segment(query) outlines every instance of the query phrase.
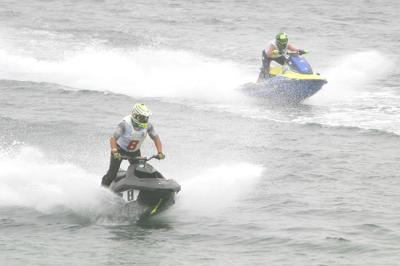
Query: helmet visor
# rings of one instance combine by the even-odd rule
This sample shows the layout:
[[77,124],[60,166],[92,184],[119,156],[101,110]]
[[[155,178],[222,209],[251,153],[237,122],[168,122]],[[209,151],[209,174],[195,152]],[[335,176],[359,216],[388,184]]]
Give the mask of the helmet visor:
[[147,123],[149,119],[149,117],[147,116],[141,115],[139,114],[135,114],[135,119],[140,123]]
[[285,49],[288,43],[288,42],[287,38],[286,40],[279,40],[277,41],[277,45],[279,49]]

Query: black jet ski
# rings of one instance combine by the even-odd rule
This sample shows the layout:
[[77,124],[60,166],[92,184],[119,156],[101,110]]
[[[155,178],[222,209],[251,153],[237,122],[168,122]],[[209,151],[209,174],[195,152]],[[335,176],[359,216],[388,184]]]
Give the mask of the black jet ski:
[[118,195],[122,197],[125,202],[130,206],[134,206],[138,210],[140,218],[152,216],[172,206],[175,202],[175,195],[181,190],[181,186],[178,183],[171,179],[167,179],[151,165],[146,162],[158,156],[153,156],[149,158],[143,157],[130,158],[124,157],[124,159],[129,159],[131,164],[126,171],[121,169],[119,171],[115,180],[111,183],[109,188]]

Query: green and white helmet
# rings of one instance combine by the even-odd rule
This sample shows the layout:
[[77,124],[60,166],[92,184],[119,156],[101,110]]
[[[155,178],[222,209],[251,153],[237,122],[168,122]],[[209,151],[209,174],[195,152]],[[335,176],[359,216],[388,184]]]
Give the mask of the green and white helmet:
[[281,32],[276,35],[276,43],[277,45],[279,50],[281,50],[286,49],[286,48],[288,44],[288,37],[286,33],[285,32]]
[[141,103],[138,103],[134,105],[132,112],[132,118],[133,122],[137,124],[138,127],[143,128],[147,128],[149,118],[152,114],[151,112],[145,104]]

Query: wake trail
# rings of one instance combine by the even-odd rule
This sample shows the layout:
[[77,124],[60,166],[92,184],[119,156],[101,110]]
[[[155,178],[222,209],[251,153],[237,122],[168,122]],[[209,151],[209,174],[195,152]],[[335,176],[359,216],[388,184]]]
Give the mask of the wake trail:
[[180,97],[214,99],[223,99],[235,97],[237,87],[253,78],[253,74],[242,67],[233,62],[214,59],[186,51],[160,49],[152,48],[138,48],[134,50],[126,50],[95,48],[88,48],[77,52],[65,52],[64,59],[56,61],[47,61],[13,54],[5,50],[0,50],[0,71],[5,79],[55,83],[80,89],[112,92],[119,93],[134,97]]
[[51,213],[56,212],[60,208],[70,209],[79,214],[85,215],[90,214],[101,214],[108,202],[112,202],[114,195],[99,186],[99,177],[89,173],[73,164],[65,163],[50,162],[41,151],[36,148],[30,147],[24,147],[13,156],[12,156],[3,151],[0,156],[0,191],[0,206],[5,207],[13,206],[20,207],[31,208],[44,213]]
[[209,169],[197,175],[187,179],[181,182],[182,187],[182,191],[179,195],[176,208],[178,212],[185,212],[192,216],[212,217],[222,214],[228,209],[237,206],[240,201],[251,196],[261,177],[264,170],[262,166],[244,162],[232,164],[225,163]]
[[362,91],[369,91],[364,89],[391,74],[390,70],[394,63],[391,59],[385,56],[380,52],[376,50],[370,50],[351,54],[335,60],[332,63],[333,67],[329,68],[322,74],[327,78],[328,82],[319,92],[308,100],[307,103],[318,105],[325,105],[351,101],[357,99]]

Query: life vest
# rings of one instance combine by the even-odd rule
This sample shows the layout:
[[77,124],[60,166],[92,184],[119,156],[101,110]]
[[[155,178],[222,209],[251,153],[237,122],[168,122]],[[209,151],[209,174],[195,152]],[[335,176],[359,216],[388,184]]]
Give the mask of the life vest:
[[123,118],[123,122],[125,123],[125,129],[122,135],[118,138],[117,143],[119,147],[128,152],[134,152],[140,149],[140,148],[148,133],[148,129],[146,128],[135,127],[131,118],[131,116],[127,116]]

